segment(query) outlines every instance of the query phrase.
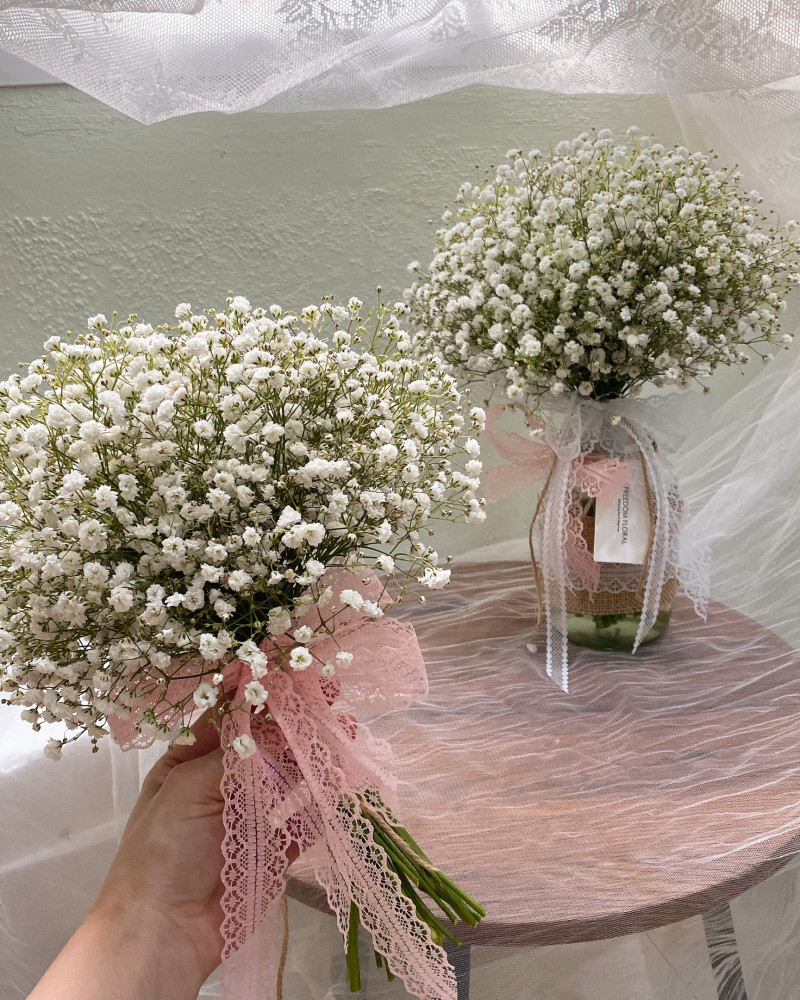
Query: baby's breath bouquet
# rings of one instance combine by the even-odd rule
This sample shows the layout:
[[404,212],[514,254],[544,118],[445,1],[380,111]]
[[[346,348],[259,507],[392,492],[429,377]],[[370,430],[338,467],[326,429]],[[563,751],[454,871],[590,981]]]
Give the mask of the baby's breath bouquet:
[[747,364],[753,354],[769,360],[769,345],[790,346],[792,335],[779,330],[788,290],[800,280],[798,225],[767,226],[759,193],[745,190],[739,172],[717,167],[713,156],[679,147],[668,149],[631,129],[627,142],[616,142],[608,130],[559,143],[551,155],[511,150],[495,176],[481,183],[465,183],[436,236],[437,252],[427,272],[413,263],[421,278],[407,291],[407,300],[427,345],[455,368],[486,375],[501,373],[508,400],[535,409],[545,394],[571,393],[603,401],[633,394],[645,384],[686,386],[692,379],[706,379],[718,365]]
[[[566,684],[566,636],[602,648],[634,648],[660,635],[678,579],[680,502],[662,467],[662,454],[680,445],[682,428],[698,422],[696,405],[674,393],[658,400],[635,398],[644,386],[681,387],[706,380],[719,365],[745,365],[754,355],[769,361],[772,344],[788,348],[793,336],[779,327],[789,290],[800,281],[800,239],[796,223],[770,224],[757,192],[745,190],[739,171],[721,168],[713,155],[666,147],[631,129],[623,142],[606,130],[562,142],[549,154],[512,150],[493,177],[463,186],[436,235],[436,254],[427,269],[411,264],[418,277],[406,294],[421,344],[464,378],[485,380],[490,393],[522,410],[531,429],[546,443],[539,466],[548,479],[532,525],[543,558],[537,578],[548,616],[548,668],[558,661]],[[620,545],[598,544],[594,511],[618,501],[626,511],[644,507],[651,523],[635,560],[622,513]],[[506,447],[507,457],[524,457],[525,451]],[[698,604],[705,585],[692,581]]]
[[[481,521],[479,447],[468,432],[482,428],[484,411],[474,407],[467,415],[454,380],[435,359],[412,354],[401,302],[365,321],[355,298],[345,306],[327,300],[300,313],[255,309],[243,297],[231,297],[223,312],[177,307],[177,325],[150,326],[135,319],[114,327],[98,314],[82,336],[48,340],[43,356],[0,384],[0,667],[5,701],[19,706],[31,724],[63,722],[68,734],[48,742],[45,753],[58,759],[64,744],[86,734],[94,744],[110,730],[127,746],[192,741],[191,721],[200,709],[210,709],[226,751],[226,956],[234,958],[282,888],[288,844],[326,843],[329,865],[317,866],[346,936],[353,987],[359,977],[355,936],[361,916],[390,968],[422,996],[442,997],[453,984],[439,942],[451,935],[421,900],[420,889],[433,897],[448,916],[476,923],[483,911],[430,863],[387,808],[379,780],[389,774],[366,730],[348,711],[362,700],[398,706],[424,691],[424,667],[411,629],[383,616],[388,582],[401,596],[408,578],[437,589],[450,579],[425,534],[435,519]],[[260,899],[241,898],[249,865],[259,866]],[[261,823],[265,842],[253,844],[247,830]],[[264,889],[265,855],[273,878]],[[267,802],[270,816],[251,815]]]

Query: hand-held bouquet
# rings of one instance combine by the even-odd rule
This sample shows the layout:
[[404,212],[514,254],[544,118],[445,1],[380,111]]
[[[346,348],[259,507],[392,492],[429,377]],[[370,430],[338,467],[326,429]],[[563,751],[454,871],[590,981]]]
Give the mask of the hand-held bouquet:
[[[746,364],[754,353],[769,361],[768,345],[790,346],[792,336],[779,330],[787,293],[799,278],[797,224],[768,225],[758,193],[744,189],[739,172],[718,168],[712,156],[679,148],[668,149],[631,129],[627,141],[617,142],[607,130],[560,143],[552,153],[510,151],[508,161],[483,183],[465,183],[436,237],[437,251],[427,271],[413,264],[420,277],[406,294],[422,342],[456,372],[490,380],[523,414],[544,445],[496,435],[505,456],[549,477],[535,522],[541,554],[540,581],[548,622],[548,671],[557,663],[566,685],[568,612],[578,607],[601,624],[620,617],[607,610],[626,605],[612,596],[627,593],[639,616],[633,648],[644,641],[656,623],[663,592],[681,578],[702,604],[701,555],[680,552],[680,506],[661,457],[679,446],[696,416],[696,405],[674,394],[658,399],[636,399],[643,386],[683,387],[708,377],[717,366]],[[614,502],[623,488],[639,492],[638,504],[649,509],[650,531],[642,564],[592,558],[594,512]],[[694,562],[692,573],[681,573],[682,560]]]
[[468,432],[484,425],[480,407],[465,417],[456,383],[433,358],[415,356],[401,322],[406,306],[380,307],[374,321],[362,319],[358,299],[343,306],[327,300],[300,313],[256,309],[234,296],[223,312],[176,309],[177,327],[130,322],[112,329],[100,314],[78,338],[48,340],[44,355],[0,385],[0,651],[3,692],[33,725],[63,721],[70,735],[47,743],[48,757],[85,732],[95,745],[110,730],[125,747],[194,739],[189,723],[199,710],[210,710],[225,749],[224,948],[229,995],[244,1000],[271,989],[252,969],[277,963],[275,920],[292,841],[309,854],[346,938],[352,986],[358,988],[357,927],[365,924],[389,970],[422,998],[454,996],[454,977],[440,944],[449,933],[419,895],[427,892],[450,918],[478,922],[482,909],[431,864],[389,810],[391,755],[354,716],[360,704],[402,708],[426,691],[425,667],[412,628],[385,616],[387,583],[415,577],[426,587],[442,588],[450,577],[420,534],[433,519],[481,521],[479,446]]

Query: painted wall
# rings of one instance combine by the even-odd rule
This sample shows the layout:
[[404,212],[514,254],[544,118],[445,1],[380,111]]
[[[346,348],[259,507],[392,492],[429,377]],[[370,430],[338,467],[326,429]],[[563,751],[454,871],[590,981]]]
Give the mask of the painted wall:
[[510,146],[544,146],[594,125],[621,129],[634,122],[672,142],[681,137],[666,98],[562,97],[478,86],[415,104],[385,110],[277,115],[254,112],[231,116],[207,113],[144,127],[67,86],[8,88],[0,90],[0,371],[33,353],[45,335],[69,326],[82,327],[89,313],[136,310],[151,319],[170,317],[177,301],[220,305],[229,290],[296,309],[326,293],[371,298],[378,283],[394,296],[404,288],[408,261],[430,259],[431,227],[463,179],[499,160]]
[[[0,375],[34,356],[47,335],[83,328],[87,315],[136,312],[153,323],[171,319],[176,302],[187,300],[197,307],[222,304],[229,290],[266,305],[272,302],[297,309],[327,293],[372,301],[378,283],[392,300],[404,289],[408,261],[431,259],[432,225],[463,180],[499,161],[510,147],[544,147],[592,127],[609,127],[621,133],[631,123],[653,132],[666,144],[680,141],[680,131],[666,98],[597,95],[565,96],[477,86],[414,104],[384,110],[276,115],[254,112],[230,116],[207,113],[144,127],[67,86],[0,88]],[[522,504],[498,504],[482,529],[442,530],[441,548],[479,545],[525,533],[527,512]],[[726,387],[741,383],[739,375],[725,372]]]

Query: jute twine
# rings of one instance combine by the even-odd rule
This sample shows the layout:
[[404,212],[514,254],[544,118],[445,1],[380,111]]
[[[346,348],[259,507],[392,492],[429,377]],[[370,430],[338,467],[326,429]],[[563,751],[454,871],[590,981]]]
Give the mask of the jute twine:
[[[648,544],[637,587],[632,590],[615,591],[599,589],[594,592],[588,590],[565,588],[565,608],[568,613],[600,616],[609,615],[638,614],[642,611],[649,564],[655,531],[655,509],[644,459],[640,451],[638,456],[643,468],[650,519]],[[537,563],[533,541],[534,529],[550,484],[557,460],[554,455],[543,489],[540,494],[529,528],[528,537],[537,601],[537,626],[541,625],[543,608],[544,576]],[[584,511],[581,516],[582,534],[590,554],[594,550],[595,516]],[[678,580],[672,577],[663,584],[660,599],[660,608],[670,610],[678,589]]]

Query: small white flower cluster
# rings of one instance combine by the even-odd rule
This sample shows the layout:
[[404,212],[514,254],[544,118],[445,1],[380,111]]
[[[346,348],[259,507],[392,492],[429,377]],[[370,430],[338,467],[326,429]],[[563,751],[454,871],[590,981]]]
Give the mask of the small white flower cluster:
[[789,288],[800,281],[797,225],[765,227],[758,192],[744,190],[739,173],[715,168],[714,157],[679,147],[668,149],[631,129],[627,143],[617,143],[607,129],[560,143],[551,156],[510,151],[508,161],[484,184],[465,183],[437,235],[437,252],[426,275],[417,262],[409,266],[420,278],[405,294],[426,349],[435,349],[453,369],[490,376],[504,372],[507,397],[522,406],[535,407],[543,393],[573,391],[599,400],[623,396],[645,383],[685,386],[689,380],[706,378],[718,365],[746,364],[752,351],[769,361],[757,344],[791,344],[791,334],[781,334],[779,320]]
[[[467,434],[482,427],[484,413],[476,407],[465,417],[455,380],[432,358],[415,355],[401,322],[406,306],[380,307],[375,321],[362,320],[358,299],[342,306],[326,301],[296,314],[252,308],[245,298],[232,297],[223,312],[194,313],[188,303],[177,307],[177,326],[154,327],[132,319],[113,329],[102,315],[94,316],[82,337],[48,340],[44,355],[0,386],[0,688],[33,725],[62,720],[75,738],[86,730],[94,742],[106,731],[106,717],[143,714],[142,735],[191,743],[187,720],[195,708],[226,707],[221,664],[238,657],[250,667],[245,699],[255,712],[267,706],[270,670],[318,668],[324,677],[349,664],[352,655],[342,650],[334,663],[316,664],[311,627],[292,628],[298,617],[317,606],[321,631],[332,632],[335,615],[350,607],[377,618],[382,609],[353,590],[334,595],[323,579],[329,567],[376,568],[388,576],[414,575],[435,588],[446,582],[437,554],[420,540],[420,530],[434,519],[480,521],[478,444]],[[256,643],[272,635],[284,653],[271,664]],[[170,680],[195,681],[185,699],[172,703]],[[48,756],[59,756],[61,742],[48,743]]]

